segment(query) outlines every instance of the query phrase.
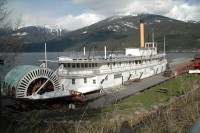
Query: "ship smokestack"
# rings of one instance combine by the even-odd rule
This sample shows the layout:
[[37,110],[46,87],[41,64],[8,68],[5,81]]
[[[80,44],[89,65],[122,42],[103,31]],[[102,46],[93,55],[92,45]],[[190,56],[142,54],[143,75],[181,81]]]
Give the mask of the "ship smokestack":
[[142,47],[144,47],[144,22],[142,18],[140,21],[140,47],[144,48]]

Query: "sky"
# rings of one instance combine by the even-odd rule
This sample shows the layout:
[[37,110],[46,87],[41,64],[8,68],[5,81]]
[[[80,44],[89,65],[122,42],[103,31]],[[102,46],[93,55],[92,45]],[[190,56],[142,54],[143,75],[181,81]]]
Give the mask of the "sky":
[[200,0],[7,0],[7,6],[8,10],[12,10],[10,15],[11,19],[15,20],[20,17],[22,20],[21,26],[30,25],[47,25],[52,27],[56,26],[60,26],[67,29],[72,30],[78,29],[92,24],[112,16],[130,13],[135,14],[145,13],[161,15],[176,19],[185,21],[188,20],[200,21]]

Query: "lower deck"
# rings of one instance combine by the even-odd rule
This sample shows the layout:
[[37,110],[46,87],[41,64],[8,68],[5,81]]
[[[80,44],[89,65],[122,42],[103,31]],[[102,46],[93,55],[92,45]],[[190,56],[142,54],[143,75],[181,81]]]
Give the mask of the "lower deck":
[[61,80],[60,78],[62,88],[67,92],[71,90],[82,93],[87,93],[93,91],[111,87],[118,85],[123,84],[127,81],[131,81],[139,79],[143,79],[149,77],[163,72],[166,68],[166,62],[162,62],[151,66],[152,67],[144,66],[140,68],[127,70],[126,71],[122,71],[104,74],[99,74],[90,76],[86,76],[82,75],[82,77],[77,76],[71,77],[67,77],[61,76]]

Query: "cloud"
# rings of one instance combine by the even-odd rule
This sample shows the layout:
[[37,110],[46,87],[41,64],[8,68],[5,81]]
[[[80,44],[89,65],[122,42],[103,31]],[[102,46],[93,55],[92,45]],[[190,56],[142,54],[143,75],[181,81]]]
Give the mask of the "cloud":
[[165,15],[167,16],[178,19],[179,20],[193,20],[200,21],[200,4],[194,4],[184,3],[184,4],[177,6],[178,5],[173,6],[173,7],[168,14]]
[[122,14],[127,12],[138,13],[146,13],[162,15],[174,18],[174,19],[185,20],[190,19],[198,21],[200,20],[200,13],[199,15],[200,9],[200,4],[198,1],[194,0],[152,0],[148,3],[147,0],[100,0],[102,1],[96,0],[73,0],[74,3],[79,4],[86,6],[87,6],[88,10],[97,14],[100,14],[106,16],[110,16],[118,14]]
[[30,25],[48,25],[52,27],[56,26],[60,26],[69,30],[73,30],[87,26],[95,23],[103,19],[105,19],[105,16],[100,15],[88,12],[83,13],[79,15],[70,15],[62,16],[54,18],[50,13],[48,13],[44,12],[39,14],[37,13],[27,13],[29,14],[24,13],[22,17],[23,18],[24,26],[27,22]]
[[89,13],[84,13],[77,16],[74,16],[70,15],[61,17],[57,19],[56,20],[56,25],[61,25],[59,26],[66,27],[68,29],[73,30],[86,26],[90,25],[99,21],[105,18],[104,16],[99,15],[91,13],[87,12]]
[[23,20],[23,24],[34,25],[34,24],[43,25],[55,26],[55,25],[63,27],[72,30],[80,28],[86,26],[90,25],[108,17],[115,15],[121,14],[125,14],[127,12],[131,12],[135,14],[144,13],[156,14],[170,17],[176,19],[182,20],[186,20],[191,19],[191,20],[200,21],[200,3],[196,0],[152,0],[147,2],[147,0],[74,0],[70,0],[51,1],[48,5],[47,0],[44,2],[39,0],[31,1],[12,0],[8,0],[8,4],[13,11],[12,14],[13,18],[17,16],[21,15]]

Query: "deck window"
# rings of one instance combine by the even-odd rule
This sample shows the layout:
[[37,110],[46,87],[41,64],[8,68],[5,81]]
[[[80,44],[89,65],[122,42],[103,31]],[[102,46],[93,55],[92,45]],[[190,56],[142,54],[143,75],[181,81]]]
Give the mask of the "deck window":
[[119,62],[120,67],[121,66],[121,62]]
[[72,84],[75,84],[75,79],[72,79]]
[[108,66],[109,68],[109,63],[107,64]]
[[81,63],[81,67],[84,68],[84,63]]
[[94,78],[93,80],[93,84],[96,84],[96,80]]
[[77,68],[80,68],[80,63],[77,63]]
[[87,83],[87,78],[84,78],[84,83]]
[[64,63],[63,66],[66,67],[67,67],[66,63]]
[[114,79],[119,78],[123,77],[122,76],[122,74],[115,74],[114,77]]
[[115,62],[113,62],[113,66],[115,66]]
[[95,67],[97,67],[97,63],[95,63]]
[[88,66],[87,62],[86,64],[85,62],[85,68],[89,67]]
[[72,63],[72,68],[75,68],[75,63]]
[[67,67],[70,68],[71,67],[71,63],[67,63]]
[[89,63],[89,67],[91,67],[91,63]]

